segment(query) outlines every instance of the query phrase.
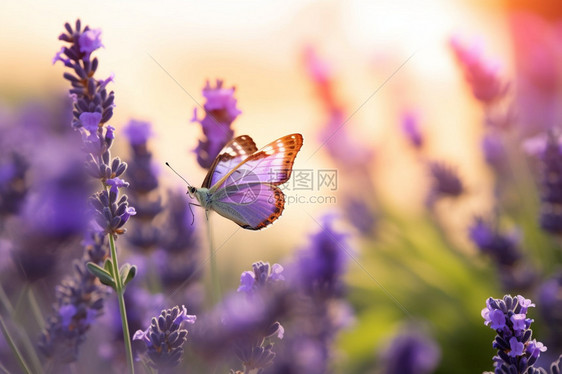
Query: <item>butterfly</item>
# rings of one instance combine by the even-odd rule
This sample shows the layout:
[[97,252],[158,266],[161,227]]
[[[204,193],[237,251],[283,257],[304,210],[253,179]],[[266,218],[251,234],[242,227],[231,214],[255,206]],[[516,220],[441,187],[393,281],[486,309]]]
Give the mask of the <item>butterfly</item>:
[[287,182],[290,178],[294,161],[303,144],[303,138],[301,134],[290,134],[276,140],[258,150],[252,138],[247,135],[238,136],[226,144],[214,161],[200,188],[196,188],[188,183],[188,194],[196,199],[206,212],[212,210],[236,223],[244,229],[253,230],[260,230],[271,224],[280,217],[284,209],[285,195],[278,186]]

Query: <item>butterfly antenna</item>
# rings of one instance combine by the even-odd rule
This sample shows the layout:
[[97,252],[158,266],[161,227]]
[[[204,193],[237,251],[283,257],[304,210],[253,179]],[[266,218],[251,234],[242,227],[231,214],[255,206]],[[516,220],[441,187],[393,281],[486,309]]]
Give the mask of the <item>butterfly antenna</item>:
[[191,187],[192,187],[190,183],[181,175],[173,168],[171,166],[168,162],[165,162],[166,166],[167,166],[178,176],[184,181],[185,181],[188,186]]

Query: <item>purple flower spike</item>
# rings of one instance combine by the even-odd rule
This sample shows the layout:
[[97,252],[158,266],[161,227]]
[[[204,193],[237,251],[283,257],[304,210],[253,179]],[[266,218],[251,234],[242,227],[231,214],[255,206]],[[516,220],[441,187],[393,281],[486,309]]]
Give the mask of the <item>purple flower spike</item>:
[[101,29],[90,29],[80,35],[79,39],[80,51],[89,55],[89,54],[103,46],[101,39],[101,33],[102,33]]
[[559,208],[562,204],[562,175],[562,152],[556,136],[550,134],[547,141],[546,147],[543,152],[541,159],[542,163],[541,196],[540,226],[543,230],[551,234],[562,234],[562,213]]
[[441,198],[448,197],[454,198],[458,197],[464,193],[464,187],[461,179],[455,169],[441,162],[431,162],[429,165],[429,169],[432,179],[432,186],[426,201],[428,207],[432,207],[435,203],[435,202]]
[[145,331],[139,330],[134,333],[133,340],[139,340],[145,343],[146,351],[146,355],[149,360],[149,365],[155,368],[160,369],[172,368],[180,364],[183,353],[183,346],[187,339],[188,332],[185,328],[185,324],[194,324],[196,320],[196,315],[188,315],[185,306],[176,306],[171,309],[163,310],[158,318],[153,317],[149,328]]
[[437,366],[441,357],[441,353],[439,348],[435,341],[421,332],[414,326],[408,326],[408,328],[393,339],[386,350],[382,355],[383,369],[380,373],[387,374],[428,374],[433,372]]
[[464,73],[466,81],[470,86],[473,94],[476,99],[486,104],[490,104],[502,98],[506,95],[509,86],[503,82],[499,76],[500,70],[499,62],[483,59],[480,43],[473,43],[468,46],[461,42],[458,37],[453,37],[449,43]]
[[482,311],[482,315],[485,320],[485,324],[495,330],[497,334],[493,342],[493,347],[498,350],[498,354],[494,358],[495,373],[501,374],[518,373],[539,373],[533,367],[542,352],[546,351],[546,347],[542,343],[530,339],[532,335],[531,325],[533,320],[527,317],[527,308],[535,305],[531,301],[519,295],[515,297],[506,294],[502,299],[497,299],[489,298],[486,303],[486,308]]
[[200,122],[205,139],[200,140],[195,152],[197,156],[198,163],[204,168],[208,169],[224,145],[234,137],[234,131],[230,128],[233,122],[241,112],[236,106],[237,101],[234,97],[234,87],[230,88],[223,88],[223,81],[217,80],[216,87],[211,87],[208,81],[203,90],[203,95],[208,101],[204,104],[205,116],[202,120],[197,118],[197,111],[195,108],[192,122]]

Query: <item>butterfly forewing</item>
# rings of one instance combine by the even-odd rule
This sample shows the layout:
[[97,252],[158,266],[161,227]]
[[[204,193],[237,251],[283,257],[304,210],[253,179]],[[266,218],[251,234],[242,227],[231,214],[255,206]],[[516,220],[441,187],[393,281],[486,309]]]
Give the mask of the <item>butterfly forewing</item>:
[[[211,192],[215,192],[220,188],[226,188],[231,185],[246,181],[251,177],[260,183],[268,183],[276,186],[284,183],[288,181],[291,175],[293,164],[296,156],[302,146],[303,142],[302,134],[292,134],[283,137],[267,145],[261,149],[251,154],[237,165],[229,172],[216,181],[211,188]],[[220,177],[212,177],[212,180]]]
[[235,138],[226,144],[211,166],[207,175],[202,184],[202,187],[209,188],[233,169],[245,159],[252,154],[257,151],[257,147],[251,137],[247,135],[243,135]]

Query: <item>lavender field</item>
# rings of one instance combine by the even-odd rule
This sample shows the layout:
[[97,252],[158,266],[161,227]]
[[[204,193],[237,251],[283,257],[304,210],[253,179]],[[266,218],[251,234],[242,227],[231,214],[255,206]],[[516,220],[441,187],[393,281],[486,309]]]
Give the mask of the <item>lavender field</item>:
[[445,373],[562,374],[562,8],[556,2],[400,1],[173,2],[56,2],[50,3],[3,3],[0,7],[1,38],[0,89],[0,373],[43,373],[418,374]]

